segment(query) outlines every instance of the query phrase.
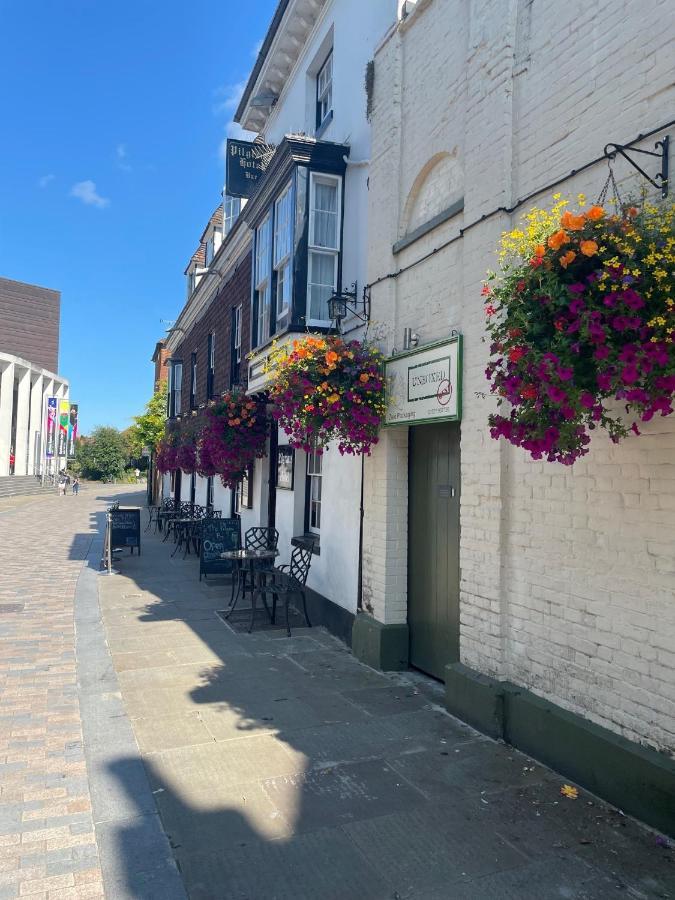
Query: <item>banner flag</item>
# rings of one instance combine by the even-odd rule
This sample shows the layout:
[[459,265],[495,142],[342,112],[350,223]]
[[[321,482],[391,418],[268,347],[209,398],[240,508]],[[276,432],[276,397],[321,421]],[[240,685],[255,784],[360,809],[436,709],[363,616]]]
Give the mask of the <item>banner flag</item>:
[[71,458],[75,456],[75,445],[78,434],[78,404],[70,404],[70,408],[68,432],[68,451],[67,455]]
[[69,400],[59,400],[59,418],[58,441],[58,448],[57,453],[58,457],[65,457],[67,450],[67,442],[70,407]]
[[57,397],[48,397],[47,402],[46,440],[45,447],[45,456],[49,459],[53,458],[55,454],[55,435],[56,427],[57,401]]

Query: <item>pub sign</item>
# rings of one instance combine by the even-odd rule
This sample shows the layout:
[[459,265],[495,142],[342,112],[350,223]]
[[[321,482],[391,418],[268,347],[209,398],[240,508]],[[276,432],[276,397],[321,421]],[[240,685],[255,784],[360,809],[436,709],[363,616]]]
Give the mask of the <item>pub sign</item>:
[[228,195],[235,197],[250,198],[255,190],[258,181],[264,172],[270,149],[267,145],[235,139],[228,139],[226,147],[226,191]]
[[461,420],[462,335],[456,334],[448,339],[388,358],[385,362],[386,390],[386,403],[385,425],[412,425],[425,423]]

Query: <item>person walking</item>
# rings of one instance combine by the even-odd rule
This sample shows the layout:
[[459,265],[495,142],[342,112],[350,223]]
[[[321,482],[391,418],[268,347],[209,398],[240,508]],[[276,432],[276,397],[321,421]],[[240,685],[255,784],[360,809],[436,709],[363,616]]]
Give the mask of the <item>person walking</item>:
[[135,471],[134,469],[136,483],[139,483],[140,477],[140,472],[139,468],[135,468]]
[[79,478],[78,476],[75,476],[72,483],[72,491],[73,495],[77,496],[79,493],[79,489],[80,485]]
[[66,478],[64,473],[61,473],[59,480],[59,493],[61,496],[65,496],[66,490]]

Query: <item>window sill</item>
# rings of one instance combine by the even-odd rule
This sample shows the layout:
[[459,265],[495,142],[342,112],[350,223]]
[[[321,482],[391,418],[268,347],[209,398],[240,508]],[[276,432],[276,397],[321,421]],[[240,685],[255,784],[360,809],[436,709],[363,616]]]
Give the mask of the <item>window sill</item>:
[[326,116],[320,125],[316,129],[315,133],[315,137],[317,140],[321,138],[333,120],[333,110],[331,110]]
[[291,539],[291,545],[294,547],[307,547],[311,545],[311,551],[313,555],[320,555],[320,536],[314,533],[304,533],[306,534],[295,536]]

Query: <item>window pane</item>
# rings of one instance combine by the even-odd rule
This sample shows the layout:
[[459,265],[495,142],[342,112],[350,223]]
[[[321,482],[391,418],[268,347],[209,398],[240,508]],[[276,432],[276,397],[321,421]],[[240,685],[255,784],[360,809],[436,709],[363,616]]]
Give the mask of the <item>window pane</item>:
[[277,272],[277,298],[276,307],[277,319],[285,315],[290,305],[290,262],[287,262],[279,268]]
[[270,233],[271,221],[269,216],[257,230],[256,235],[256,286],[260,285],[270,275]]
[[309,251],[308,305],[307,317],[312,320],[329,321],[328,300],[334,292],[336,287],[336,268],[337,254],[320,253]]
[[291,201],[292,195],[290,184],[280,198],[276,201],[275,208],[274,260],[275,265],[291,253]]
[[338,249],[338,185],[334,182],[326,183],[316,178],[314,182],[311,243],[316,246]]

